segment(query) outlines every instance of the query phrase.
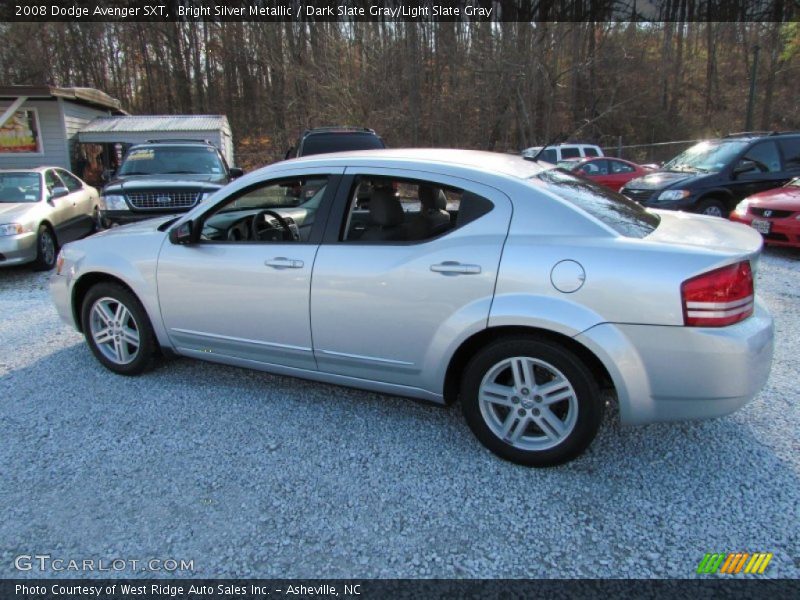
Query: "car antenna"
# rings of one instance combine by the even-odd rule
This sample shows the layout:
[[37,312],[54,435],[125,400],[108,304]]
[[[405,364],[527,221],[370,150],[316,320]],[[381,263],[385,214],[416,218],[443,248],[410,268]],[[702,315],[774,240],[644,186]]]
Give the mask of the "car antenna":
[[552,138],[549,142],[542,146],[538,152],[532,157],[523,157],[527,160],[533,161],[537,161],[538,159],[547,148],[552,146],[567,138],[562,131]]

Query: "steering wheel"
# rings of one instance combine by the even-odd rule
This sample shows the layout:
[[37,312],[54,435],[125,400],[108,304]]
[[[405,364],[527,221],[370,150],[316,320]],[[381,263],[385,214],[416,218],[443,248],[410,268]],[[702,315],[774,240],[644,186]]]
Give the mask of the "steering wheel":
[[268,215],[275,218],[278,222],[283,230],[283,239],[286,241],[298,241],[300,236],[293,231],[286,220],[281,215],[274,211],[270,210],[261,210],[253,216],[251,223],[252,240],[261,240],[261,234],[268,228],[259,228],[259,222],[265,220],[262,218]]

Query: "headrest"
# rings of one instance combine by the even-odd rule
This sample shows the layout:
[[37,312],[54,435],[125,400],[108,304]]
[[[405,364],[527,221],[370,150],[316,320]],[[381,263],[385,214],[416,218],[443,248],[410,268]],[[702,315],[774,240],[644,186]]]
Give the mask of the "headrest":
[[422,211],[441,210],[445,210],[447,204],[446,197],[443,191],[435,187],[428,184],[420,184],[418,187],[418,195],[421,205]]
[[390,190],[378,188],[372,191],[369,204],[370,218],[376,224],[386,227],[398,226],[404,222],[404,213],[400,201],[393,194]]

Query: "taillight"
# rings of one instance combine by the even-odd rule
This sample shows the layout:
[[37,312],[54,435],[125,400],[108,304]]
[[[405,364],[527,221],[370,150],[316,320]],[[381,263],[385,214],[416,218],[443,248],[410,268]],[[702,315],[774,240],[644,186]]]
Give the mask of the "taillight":
[[743,261],[736,264],[720,268],[697,276],[684,282],[681,286],[684,320],[685,326],[712,327],[720,327],[739,322],[752,315],[754,307],[754,289],[752,273],[749,261]]

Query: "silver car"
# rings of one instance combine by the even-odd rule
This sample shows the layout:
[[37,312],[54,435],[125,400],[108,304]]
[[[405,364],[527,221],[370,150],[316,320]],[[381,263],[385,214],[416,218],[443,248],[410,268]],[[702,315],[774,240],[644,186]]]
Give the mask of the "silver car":
[[79,238],[93,231],[97,220],[99,197],[98,191],[68,171],[54,167],[42,167],[33,169],[0,170],[0,267],[34,262],[35,269],[50,270],[55,264],[57,250],[60,245]]
[[[551,166],[509,155],[455,150],[384,150],[324,155],[282,162],[240,178],[182,217],[149,221],[107,231],[64,247],[51,280],[52,297],[62,318],[82,331],[97,360],[117,374],[143,373],[160,354],[174,354],[447,404],[459,399],[469,426],[484,445],[503,458],[526,465],[547,466],[569,461],[586,449],[596,435],[607,398],[615,397],[624,424],[713,417],[733,412],[755,396],[768,378],[773,348],[773,320],[754,294],[753,281],[762,242],[757,231],[716,218],[646,210],[621,196]],[[297,188],[318,190],[310,199],[293,194]],[[361,190],[370,190],[368,208],[358,201]]]

